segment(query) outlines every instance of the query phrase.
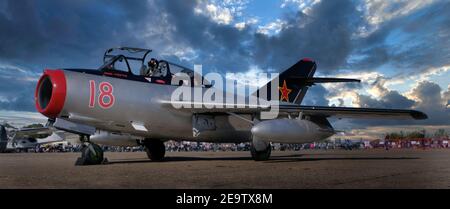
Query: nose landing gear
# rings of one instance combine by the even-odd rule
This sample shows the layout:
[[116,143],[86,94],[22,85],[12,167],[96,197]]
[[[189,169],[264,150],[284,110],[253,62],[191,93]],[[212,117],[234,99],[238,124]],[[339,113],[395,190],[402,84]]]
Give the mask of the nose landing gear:
[[76,165],[96,165],[101,164],[106,162],[107,160],[108,159],[104,158],[104,153],[102,149],[99,145],[92,143],[89,140],[89,136],[80,136],[80,141],[83,142],[83,147],[81,150],[82,155],[77,160],[75,164]]

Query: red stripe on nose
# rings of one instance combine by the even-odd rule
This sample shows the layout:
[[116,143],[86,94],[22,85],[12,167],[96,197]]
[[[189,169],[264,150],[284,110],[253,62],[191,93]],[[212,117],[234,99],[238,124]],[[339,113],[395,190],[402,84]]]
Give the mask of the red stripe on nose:
[[50,118],[56,118],[61,112],[63,108],[67,92],[66,80],[65,75],[63,70],[45,70],[38,82],[35,93],[35,104],[38,111],[42,114]]

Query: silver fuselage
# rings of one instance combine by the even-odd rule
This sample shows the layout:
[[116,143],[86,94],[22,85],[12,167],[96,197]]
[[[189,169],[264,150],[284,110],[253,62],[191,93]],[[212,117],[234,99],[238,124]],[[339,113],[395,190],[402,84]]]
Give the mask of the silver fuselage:
[[[99,129],[114,132],[128,133],[137,136],[166,140],[180,140],[203,141],[226,142],[236,142],[249,141],[251,125],[247,122],[229,115],[223,115],[215,116],[215,122],[216,130],[204,132],[197,137],[193,137],[192,112],[175,110],[164,105],[162,101],[170,101],[172,92],[180,86],[165,85],[128,80],[110,77],[87,74],[69,71],[64,71],[67,83],[67,94],[61,116],[66,117],[70,121],[93,126]],[[94,81],[97,84],[104,82],[110,83],[113,87],[113,94],[115,98],[114,105],[107,109],[101,108],[98,104],[93,107],[89,107],[90,94],[90,81]],[[132,126],[132,122],[138,122],[144,124],[148,131],[143,131],[137,130]],[[205,89],[201,87],[191,87],[194,88],[200,88],[203,92]]]
[[[222,111],[215,112],[210,110],[205,114],[193,111],[174,108],[170,103],[174,99],[171,94],[177,89],[184,88],[193,93],[198,92],[202,95],[207,91],[214,90],[213,87],[205,88],[201,86],[195,87],[153,83],[133,80],[89,73],[67,70],[63,70],[63,76],[59,75],[60,82],[52,82],[53,90],[57,89],[57,85],[64,86],[64,98],[62,107],[56,117],[74,123],[95,127],[96,133],[91,135],[91,139],[97,143],[129,146],[142,139],[175,140],[210,142],[250,142],[252,138],[252,128],[260,121],[260,117],[255,111],[246,113],[240,112],[239,116]],[[302,143],[322,140],[333,134],[332,130],[321,131],[323,126],[314,122],[294,123],[289,123],[273,121],[265,124],[264,127],[270,127],[272,123],[276,126],[271,128],[271,135],[279,137],[273,140],[265,138],[274,142]],[[231,105],[244,102],[250,98],[232,94],[220,89],[221,94],[217,98],[222,97],[221,101]],[[296,129],[300,128],[296,136],[286,139],[282,138],[287,129]],[[109,96],[103,97],[100,89],[102,84],[107,83],[112,89],[106,88]],[[260,127],[253,131],[258,131],[258,135],[265,134]],[[204,119],[209,125],[205,128],[202,124]],[[188,98],[193,102],[197,101],[194,96]],[[106,106],[100,105],[100,101],[111,105]],[[38,92],[41,92],[41,88],[38,83]],[[111,104],[111,95],[114,99]],[[41,97],[36,99],[41,102]],[[138,123],[140,128],[135,127]],[[48,92],[53,92],[50,88]],[[285,115],[278,118],[287,117]],[[301,130],[305,130],[304,135]]]

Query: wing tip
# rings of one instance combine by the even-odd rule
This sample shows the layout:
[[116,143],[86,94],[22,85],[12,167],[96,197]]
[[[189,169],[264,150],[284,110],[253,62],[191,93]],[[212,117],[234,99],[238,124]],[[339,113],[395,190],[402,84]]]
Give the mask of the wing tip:
[[411,113],[411,115],[414,119],[419,120],[423,120],[428,119],[428,116],[424,113],[420,111],[412,110]]

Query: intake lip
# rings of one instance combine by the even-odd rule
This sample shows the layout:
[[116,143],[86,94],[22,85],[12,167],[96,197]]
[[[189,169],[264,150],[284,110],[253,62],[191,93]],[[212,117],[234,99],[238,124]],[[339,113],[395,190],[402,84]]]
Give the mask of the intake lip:
[[35,104],[38,111],[42,114],[50,118],[56,118],[61,112],[64,106],[66,96],[67,92],[66,79],[63,70],[50,70],[46,69],[41,77],[38,82],[35,93]]

